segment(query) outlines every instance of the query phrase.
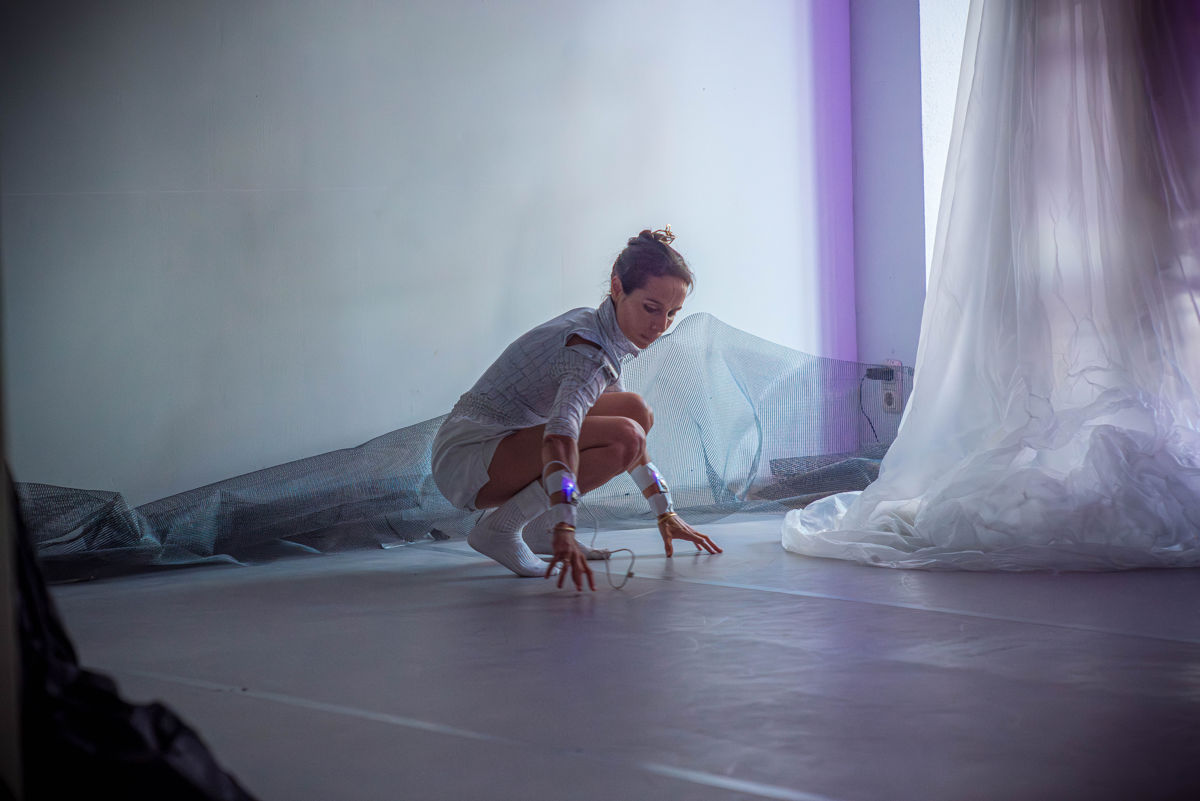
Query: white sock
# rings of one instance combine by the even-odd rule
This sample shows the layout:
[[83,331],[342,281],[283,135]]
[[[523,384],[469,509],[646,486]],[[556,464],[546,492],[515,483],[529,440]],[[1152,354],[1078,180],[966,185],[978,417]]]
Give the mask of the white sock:
[[[547,509],[525,525],[522,535],[524,541],[535,554],[553,554],[553,528],[555,523],[549,510]],[[593,549],[580,542],[577,535],[576,541],[586,558],[590,560],[603,560],[609,558],[610,551],[602,549]]]
[[487,513],[468,535],[467,540],[473,549],[498,562],[519,576],[528,577],[541,577],[546,575],[548,564],[534,554],[521,538],[521,527],[548,507],[549,499],[539,482],[532,482],[499,507]]

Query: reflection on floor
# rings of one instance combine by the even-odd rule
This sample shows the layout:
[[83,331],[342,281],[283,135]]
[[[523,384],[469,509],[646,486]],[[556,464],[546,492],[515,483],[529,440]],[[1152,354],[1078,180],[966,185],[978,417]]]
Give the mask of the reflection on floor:
[[779,517],[739,517],[706,527],[727,553],[664,557],[655,531],[601,532],[596,545],[636,549],[635,576],[618,592],[599,575],[595,594],[556,589],[548,580],[515,578],[457,540],[378,551],[297,558],[251,567],[201,567],[53,588],[84,665],[112,675],[131,700],[162,699],[197,728],[223,765],[263,801],[405,799],[846,799],[1153,799],[1200,796],[1200,571],[1010,575],[901,572],[791,555],[779,546]]

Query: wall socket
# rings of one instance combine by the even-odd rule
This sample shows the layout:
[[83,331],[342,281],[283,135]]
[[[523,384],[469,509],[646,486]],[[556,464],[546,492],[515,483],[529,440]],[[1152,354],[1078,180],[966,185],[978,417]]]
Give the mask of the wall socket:
[[902,363],[898,360],[889,359],[884,361],[885,366],[892,368],[892,379],[881,382],[880,388],[883,408],[886,412],[901,413],[903,409],[903,376]]

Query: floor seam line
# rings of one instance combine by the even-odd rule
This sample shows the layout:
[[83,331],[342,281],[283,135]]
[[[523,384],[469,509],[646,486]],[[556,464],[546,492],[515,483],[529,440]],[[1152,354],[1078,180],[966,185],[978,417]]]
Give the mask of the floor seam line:
[[129,668],[101,668],[107,672],[237,695],[295,707],[464,738],[555,753],[617,767],[642,769],[647,772],[699,785],[732,790],[778,801],[844,801],[827,796],[798,791],[793,789],[652,762],[629,761],[484,733],[393,714],[376,712],[343,705],[317,701],[287,694],[256,690],[246,687]]
[[[668,582],[675,581],[704,585],[847,602],[968,617],[1029,625],[1046,626],[1055,628],[1164,642],[1200,645],[1200,638],[1185,638],[1121,631],[1080,624],[1062,623],[940,607],[930,607],[897,602],[875,601],[816,592],[679,576],[656,576],[638,573],[636,577]],[[432,543],[421,543],[424,549],[470,558],[477,555],[450,548],[444,548]]]
[[1200,639],[1175,637],[1114,630],[1080,624],[1062,623],[986,613],[884,601],[876,601],[802,590],[794,590],[764,586],[676,576],[648,576],[640,573],[638,577],[664,581],[675,581],[703,585],[764,592],[864,604],[917,611],[928,612],[1058,628],[1117,636],[1193,645],[1200,645]]

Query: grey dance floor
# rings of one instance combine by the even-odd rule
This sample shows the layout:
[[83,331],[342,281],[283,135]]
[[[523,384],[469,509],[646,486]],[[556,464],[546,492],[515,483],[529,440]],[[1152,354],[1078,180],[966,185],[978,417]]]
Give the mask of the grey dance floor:
[[85,664],[113,676],[130,700],[162,699],[197,728],[224,766],[263,801],[402,799],[840,799],[1200,799],[1200,571],[1141,571],[1111,574],[963,574],[894,571],[790,555],[779,547],[779,517],[745,516],[705,527],[726,549],[724,556],[664,555],[654,531],[600,533],[600,544],[637,550],[636,575],[624,589],[579,594],[538,579],[517,579],[457,541],[282,560],[263,565],[202,567],[55,587],[53,592]]

